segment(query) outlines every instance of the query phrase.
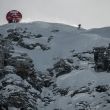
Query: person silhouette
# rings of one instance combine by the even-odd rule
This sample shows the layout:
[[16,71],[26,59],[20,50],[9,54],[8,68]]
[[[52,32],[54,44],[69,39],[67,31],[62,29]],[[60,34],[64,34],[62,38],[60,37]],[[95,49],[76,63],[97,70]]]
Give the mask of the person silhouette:
[[81,29],[81,24],[78,24],[78,29]]

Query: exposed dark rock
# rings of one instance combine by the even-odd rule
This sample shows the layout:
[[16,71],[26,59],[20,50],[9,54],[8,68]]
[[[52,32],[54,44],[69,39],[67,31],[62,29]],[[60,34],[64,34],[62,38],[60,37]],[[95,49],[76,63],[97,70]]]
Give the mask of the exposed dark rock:
[[74,63],[73,59],[69,59],[68,57],[67,61],[72,64]]
[[[25,82],[21,77],[17,76],[15,69],[10,66],[5,68],[5,72],[7,73],[2,79],[1,84],[2,82],[2,87],[0,91],[0,105],[1,105],[0,107],[3,108],[3,107],[6,109],[4,109],[2,110],[9,110],[6,108],[11,107],[15,107],[18,108],[22,109],[20,108],[25,108],[25,110],[37,110],[36,103],[38,98],[40,98],[38,94],[38,90],[37,90],[34,88],[33,87],[32,85],[25,80]],[[6,95],[5,96],[5,91],[8,94]],[[36,90],[33,91],[31,90],[34,89]]]
[[105,100],[108,102],[106,103],[110,103],[110,99]]
[[46,45],[38,43],[37,42],[32,44],[28,44],[26,43],[22,40],[21,39],[18,43],[21,47],[31,50],[32,50],[36,47],[38,46],[44,51],[49,49],[51,48]]
[[39,38],[43,37],[43,35],[39,34],[34,37]]
[[106,92],[109,88],[109,86],[107,85],[97,85],[99,86],[95,87],[95,90],[98,92]]
[[56,92],[60,93],[61,96],[63,96],[67,95],[69,90],[68,91],[68,87],[67,89],[58,89],[58,91]]
[[81,101],[77,103],[76,102],[75,109],[78,110],[91,110],[89,103],[85,101]]
[[0,105],[0,110],[8,110],[8,105]]
[[54,36],[50,36],[48,39],[47,43],[48,41],[48,43],[52,40]]
[[54,32],[59,32],[61,30],[56,29],[51,31],[52,32],[56,33]]
[[56,110],[61,110],[63,109],[57,108],[53,109]]
[[74,91],[71,95],[71,97],[72,97],[78,94],[83,93],[89,93],[90,92],[90,88],[88,87],[81,87],[83,88],[79,88],[79,89]]
[[57,77],[64,74],[68,73],[72,71],[72,69],[71,65],[70,65],[67,63],[66,62],[64,59],[62,59],[59,61],[55,64],[54,63],[54,68],[52,69],[54,69],[56,73],[56,77]]
[[9,33],[7,39],[9,39],[13,41],[19,41],[21,39],[21,35],[20,37],[19,33],[11,33],[10,35]]

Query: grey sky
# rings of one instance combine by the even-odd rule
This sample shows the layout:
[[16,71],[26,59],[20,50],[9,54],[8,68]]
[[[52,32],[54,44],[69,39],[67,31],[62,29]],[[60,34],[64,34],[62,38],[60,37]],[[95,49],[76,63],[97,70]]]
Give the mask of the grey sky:
[[16,9],[22,12],[23,14],[23,21],[21,22],[27,21],[25,22],[32,21],[43,21],[63,23],[72,25],[76,25],[80,23],[82,24],[84,28],[89,28],[98,27],[109,26],[110,24],[110,12],[109,14],[110,6],[110,0],[0,0],[0,24],[2,24],[7,23],[5,19],[5,16],[7,12],[13,9]]

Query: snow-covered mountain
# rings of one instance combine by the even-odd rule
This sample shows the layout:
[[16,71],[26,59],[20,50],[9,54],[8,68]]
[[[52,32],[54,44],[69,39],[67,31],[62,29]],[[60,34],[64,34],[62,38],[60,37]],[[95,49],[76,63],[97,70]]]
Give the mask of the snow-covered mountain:
[[69,26],[64,24],[49,23],[43,22],[35,22],[31,23],[15,24],[10,24],[4,25],[0,27],[0,35],[2,40],[8,41],[6,47],[11,47],[8,52],[9,54],[6,61],[3,71],[1,71],[0,80],[0,98],[1,96],[0,104],[1,110],[5,110],[7,106],[9,110],[59,110],[109,110],[110,108],[110,74],[106,72],[102,72],[98,73],[94,71],[93,47],[102,46],[107,46],[110,42],[109,34],[110,28],[108,27],[97,29],[92,29],[88,30],[84,29],[79,29],[76,27]]

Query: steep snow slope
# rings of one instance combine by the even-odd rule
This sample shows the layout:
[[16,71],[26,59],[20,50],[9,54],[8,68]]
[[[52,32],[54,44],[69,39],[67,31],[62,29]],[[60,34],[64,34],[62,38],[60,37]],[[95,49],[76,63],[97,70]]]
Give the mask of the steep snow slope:
[[[95,72],[93,67],[94,65],[93,54],[91,51],[93,47],[100,46],[107,46],[110,42],[110,38],[108,37],[109,33],[109,28],[97,29],[88,30],[82,29],[79,30],[75,27],[70,26],[62,24],[49,23],[43,22],[33,22],[35,23],[21,24],[11,24],[5,25],[0,27],[0,31],[1,37],[7,38],[12,40],[12,44],[14,48],[14,53],[12,53],[12,56],[18,56],[22,53],[27,53],[28,55],[33,61],[36,71],[40,71],[46,74],[39,74],[41,75],[40,79],[41,83],[41,91],[33,87],[33,83],[28,82],[28,80],[24,80],[20,76],[13,72],[13,74],[7,73],[4,77],[0,79],[0,87],[2,87],[0,94],[0,98],[2,93],[3,96],[8,95],[9,97],[11,93],[19,92],[23,95],[20,95],[22,100],[24,95],[28,99],[27,104],[25,100],[24,101],[27,108],[28,108],[28,104],[35,110],[93,110],[110,110],[110,74],[106,72],[101,72],[99,73]],[[9,109],[13,109],[16,110],[15,106],[9,105]],[[5,101],[9,98],[6,96]],[[25,108],[26,110],[30,110],[30,109]],[[17,107],[20,109],[21,107]]]
[[25,38],[22,40],[26,43],[24,44],[31,44],[40,43],[49,48],[47,51],[42,51],[42,49],[37,46],[36,48],[32,50],[28,50],[19,46],[15,46],[15,49],[18,51],[24,51],[29,54],[29,55],[33,60],[36,67],[39,71],[43,71],[47,69],[48,68],[52,67],[52,66],[56,61],[56,59],[65,58],[66,58],[72,55],[70,51],[74,50],[77,52],[90,50],[95,46],[101,46],[108,45],[108,44],[110,41],[110,39],[106,38],[104,38],[96,34],[88,34],[88,31],[83,29],[79,30],[75,27],[70,26],[62,24],[58,24],[42,22],[33,22],[35,23],[23,24],[11,24],[5,25],[0,27],[0,33],[4,35],[5,36],[7,36],[8,33],[7,32],[8,29],[19,28],[17,29],[21,28],[25,31],[30,32],[34,35],[42,34],[41,35],[43,36],[40,38],[31,37],[31,36],[27,34],[26,36],[30,36],[30,38]]

